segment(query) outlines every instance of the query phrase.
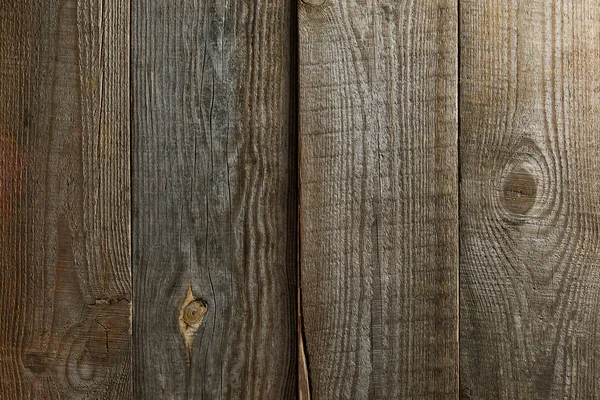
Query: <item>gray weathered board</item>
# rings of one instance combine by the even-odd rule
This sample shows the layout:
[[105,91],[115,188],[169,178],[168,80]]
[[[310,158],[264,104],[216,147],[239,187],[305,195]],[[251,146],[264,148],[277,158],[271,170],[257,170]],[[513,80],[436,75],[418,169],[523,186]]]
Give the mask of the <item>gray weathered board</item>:
[[143,0],[132,3],[133,199],[134,351],[134,387],[136,399],[294,399],[297,391],[297,348],[296,177],[295,122],[289,113],[295,108],[291,94],[291,41],[292,4],[289,0],[219,1],[183,0],[179,2]]
[[128,3],[119,1],[74,1],[0,0],[0,399],[128,399],[132,397],[131,374],[131,292],[130,263],[129,76]]
[[461,385],[463,398],[542,399],[598,399],[600,395],[600,4],[594,0],[567,1],[549,0],[530,0],[521,2],[461,0],[460,5],[461,46],[460,134],[461,178],[460,345]]
[[316,399],[339,399],[454,398],[458,391],[457,283],[458,263],[457,140],[457,5],[455,0],[402,1],[341,1],[305,0],[299,7],[299,129],[300,145],[301,307],[304,337],[303,346],[307,377],[304,387]]

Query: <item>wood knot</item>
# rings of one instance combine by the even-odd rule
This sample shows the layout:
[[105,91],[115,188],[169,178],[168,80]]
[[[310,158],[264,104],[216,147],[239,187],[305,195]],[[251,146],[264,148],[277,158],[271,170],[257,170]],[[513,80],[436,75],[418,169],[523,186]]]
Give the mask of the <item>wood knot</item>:
[[203,320],[207,310],[207,303],[200,299],[197,299],[190,302],[184,309],[182,318],[185,323],[189,326],[200,325]]
[[208,309],[208,305],[205,301],[194,296],[191,289],[191,285],[188,285],[187,295],[183,303],[180,308],[178,322],[180,332],[185,342],[188,352],[188,356],[190,355],[196,333],[204,321]]
[[517,215],[525,215],[533,206],[535,202],[537,193],[537,182],[533,175],[526,169],[520,166],[514,169],[509,173],[504,182],[502,192],[502,202],[505,208],[510,212]]
[[24,362],[25,366],[31,371],[37,374],[43,373],[51,363],[53,361],[46,354],[39,352],[29,352],[29,351],[25,353]]

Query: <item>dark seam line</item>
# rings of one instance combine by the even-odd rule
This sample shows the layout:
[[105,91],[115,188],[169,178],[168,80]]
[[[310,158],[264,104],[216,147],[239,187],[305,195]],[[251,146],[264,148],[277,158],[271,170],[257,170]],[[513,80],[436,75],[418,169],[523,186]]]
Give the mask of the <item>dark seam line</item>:
[[457,369],[456,373],[458,384],[457,399],[461,399],[460,360],[460,276],[461,254],[461,181],[462,180],[461,165],[460,137],[461,129],[460,85],[461,69],[461,15],[460,0],[457,0],[457,28],[456,32],[457,36],[457,74],[456,83],[457,124],[456,144],[457,148],[457,174],[456,179],[457,201],[457,224],[458,242],[457,257],[456,286],[457,294],[456,292],[457,338]]

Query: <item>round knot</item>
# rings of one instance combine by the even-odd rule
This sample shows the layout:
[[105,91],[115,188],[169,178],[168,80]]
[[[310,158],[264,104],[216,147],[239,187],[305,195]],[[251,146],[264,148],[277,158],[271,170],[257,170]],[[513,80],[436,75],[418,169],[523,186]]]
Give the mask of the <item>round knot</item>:
[[525,215],[533,206],[535,202],[537,193],[537,182],[533,175],[526,169],[520,166],[512,170],[505,179],[502,192],[502,202],[505,208],[510,212],[517,215]]
[[199,325],[203,320],[207,310],[207,304],[203,300],[197,299],[190,302],[185,308],[183,314],[183,320],[186,324],[190,326]]

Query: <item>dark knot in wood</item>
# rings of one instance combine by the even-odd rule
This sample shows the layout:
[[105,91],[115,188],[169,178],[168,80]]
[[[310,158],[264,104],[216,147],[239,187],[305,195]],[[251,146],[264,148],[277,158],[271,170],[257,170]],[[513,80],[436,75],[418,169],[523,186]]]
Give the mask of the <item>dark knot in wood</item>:
[[533,175],[526,169],[522,167],[515,167],[508,175],[503,183],[502,196],[502,202],[505,208],[510,212],[517,215],[525,215],[533,206],[535,202],[537,193],[537,182]]

